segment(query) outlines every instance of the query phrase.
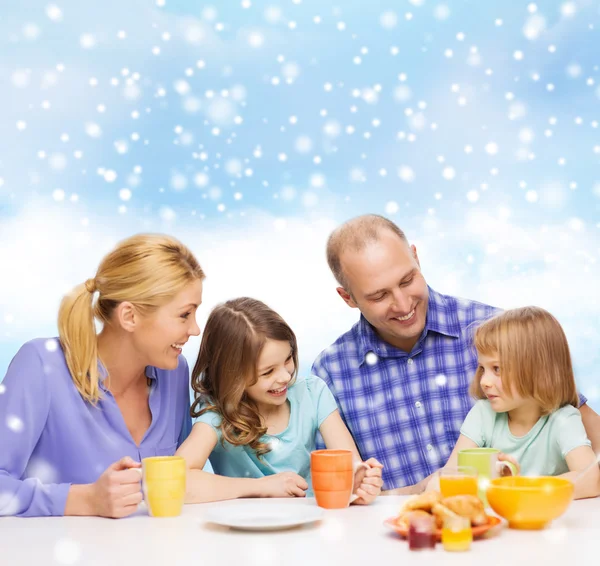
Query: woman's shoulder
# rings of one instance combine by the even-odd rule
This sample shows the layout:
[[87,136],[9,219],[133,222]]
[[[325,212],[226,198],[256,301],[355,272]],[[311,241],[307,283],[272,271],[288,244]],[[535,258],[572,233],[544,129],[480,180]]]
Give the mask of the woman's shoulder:
[[41,356],[51,356],[57,354],[64,358],[64,355],[59,337],[38,337],[40,338],[35,338],[24,343],[18,351],[25,350],[30,352],[35,351]]
[[[29,397],[42,404],[48,402],[51,397],[60,398],[68,388],[73,387],[73,382],[68,369],[63,351],[58,338],[36,338],[23,344],[12,359],[2,382],[12,395]],[[35,395],[30,395],[33,390]]]
[[48,338],[35,338],[23,344],[16,354],[11,362],[11,366],[18,366],[14,369],[24,368],[30,371],[35,369],[36,367],[46,373],[57,365],[62,368],[66,368],[66,362],[64,353],[60,342],[57,337],[52,337]]

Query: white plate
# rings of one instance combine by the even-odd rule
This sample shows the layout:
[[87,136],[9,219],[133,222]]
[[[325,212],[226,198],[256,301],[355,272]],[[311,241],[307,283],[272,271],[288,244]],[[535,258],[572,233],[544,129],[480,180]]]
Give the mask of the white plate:
[[258,502],[250,504],[229,505],[209,510],[204,517],[205,521],[241,530],[256,531],[287,529],[296,526],[313,522],[322,518],[323,510],[317,506],[303,505],[278,505]]

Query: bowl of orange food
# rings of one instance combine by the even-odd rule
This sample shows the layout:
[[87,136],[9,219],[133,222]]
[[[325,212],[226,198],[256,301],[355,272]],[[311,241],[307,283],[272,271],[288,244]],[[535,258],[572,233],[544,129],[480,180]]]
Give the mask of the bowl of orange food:
[[515,476],[495,478],[491,480],[486,492],[489,505],[496,513],[507,520],[511,528],[520,529],[541,529],[564,513],[572,500],[574,491],[574,484],[565,478],[546,476],[534,477]]

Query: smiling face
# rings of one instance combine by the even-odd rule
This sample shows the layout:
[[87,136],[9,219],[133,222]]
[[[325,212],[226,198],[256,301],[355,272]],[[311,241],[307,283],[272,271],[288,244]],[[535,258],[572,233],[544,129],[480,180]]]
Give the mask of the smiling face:
[[135,349],[146,364],[163,369],[177,369],[179,355],[182,353],[182,348],[190,336],[197,336],[201,333],[196,320],[196,311],[202,301],[202,280],[196,279],[183,288],[171,301],[157,309],[147,316],[139,316],[139,321],[132,333],[132,340]]
[[388,343],[409,353],[418,340],[425,326],[429,298],[427,285],[421,272],[416,249],[388,230],[381,230],[377,240],[369,242],[361,251],[347,250],[340,257],[342,267],[349,289],[337,288],[339,294],[349,306],[359,309],[368,322],[374,327],[380,337]]
[[284,404],[287,398],[288,385],[293,378],[295,367],[292,347],[289,342],[267,339],[259,355],[257,363],[257,382],[246,388],[246,393],[257,405],[260,412],[264,413]]

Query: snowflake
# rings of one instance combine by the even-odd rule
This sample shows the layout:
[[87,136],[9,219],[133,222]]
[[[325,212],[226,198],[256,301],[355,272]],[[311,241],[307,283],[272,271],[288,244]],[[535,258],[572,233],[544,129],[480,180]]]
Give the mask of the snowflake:
[[379,360],[378,355],[373,352],[368,352],[365,357],[365,362],[369,365],[375,365]]
[[454,168],[452,167],[445,167],[442,172],[442,175],[445,180],[452,180],[456,177],[456,172]]
[[[443,374],[439,374],[435,376],[435,383],[440,387],[442,387],[446,385],[447,381],[447,377]],[[471,257],[472,260],[472,256],[468,256]]]
[[385,29],[392,29],[396,27],[398,22],[398,17],[396,13],[392,11],[388,11],[381,14],[380,19],[380,25]]
[[325,186],[326,182],[325,176],[322,174],[312,174],[309,181],[311,187],[316,188],[321,188]]
[[48,18],[53,22],[58,23],[63,20],[63,14],[61,8],[54,4],[50,4],[46,6],[45,12]]
[[406,183],[410,183],[414,181],[416,176],[414,170],[410,166],[406,165],[401,165],[398,169],[398,177]]
[[498,144],[494,142],[489,142],[484,148],[486,152],[490,155],[495,155],[498,153],[499,149]]
[[468,201],[474,203],[478,201],[479,199],[479,195],[478,191],[474,190],[472,190],[468,192],[466,196]]
[[94,35],[89,33],[85,33],[80,36],[80,44],[82,48],[87,49],[91,49],[95,47],[96,45],[96,39]]
[[526,38],[532,41],[538,39],[546,27],[546,21],[544,17],[536,13],[528,18],[525,25],[523,29],[523,33]]
[[247,41],[250,47],[256,49],[262,47],[265,41],[264,35],[257,31],[249,33]]
[[9,429],[16,433],[22,432],[24,425],[23,420],[18,417],[14,415],[8,415],[6,418],[6,424]]
[[[397,213],[399,210],[399,206],[397,202],[393,201],[390,201],[386,203],[385,208],[385,213],[389,215],[393,215]],[[368,353],[367,356],[369,355]]]

